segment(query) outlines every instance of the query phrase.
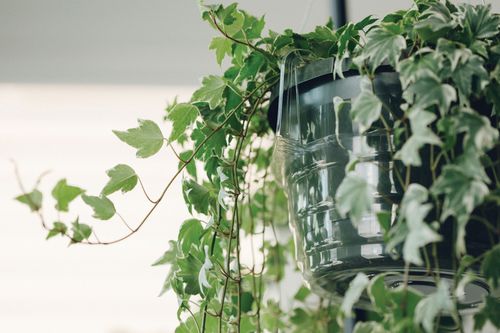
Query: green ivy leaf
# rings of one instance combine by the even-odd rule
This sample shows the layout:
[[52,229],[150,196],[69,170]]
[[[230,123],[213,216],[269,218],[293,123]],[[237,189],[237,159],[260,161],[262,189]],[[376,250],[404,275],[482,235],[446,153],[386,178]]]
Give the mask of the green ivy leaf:
[[391,225],[392,213],[388,211],[379,211],[381,212],[377,212],[377,219],[379,224],[384,232],[385,233],[389,232]]
[[481,311],[475,315],[474,320],[474,330],[478,331],[482,330],[485,324],[489,321],[492,325],[498,329],[500,329],[500,315],[499,317],[500,309],[500,301],[498,298],[488,295]]
[[[196,164],[194,160],[191,160],[186,166],[186,170],[188,174],[196,180],[197,178],[197,171]],[[193,152],[192,150],[188,150],[183,152],[182,151],[179,155],[179,156],[182,161],[179,161],[178,168],[181,168],[184,163],[183,161],[186,161],[192,157]]]
[[211,75],[206,77],[202,81],[202,87],[193,93],[192,98],[192,102],[206,102],[212,110],[219,106],[223,101],[223,94],[226,87],[226,83],[222,77]]
[[189,219],[184,221],[180,229],[178,236],[178,247],[181,251],[182,254],[187,255],[190,250],[192,245],[196,245],[196,246],[200,245],[200,240],[203,234],[204,230],[199,220],[197,219]]
[[[220,156],[227,145],[226,134],[223,129],[219,130],[212,134],[213,130],[207,127],[196,126],[199,127],[194,129],[191,135],[191,138],[194,142],[197,149],[199,148],[196,158],[205,162],[209,160],[215,156]],[[210,135],[212,136],[206,141],[204,140]]]
[[305,286],[301,286],[295,294],[294,297],[294,299],[299,301],[302,302],[311,294],[311,290]]
[[285,274],[285,263],[287,262],[285,253],[286,249],[285,247],[279,244],[267,245],[266,248],[267,250],[265,272],[266,276],[269,281],[281,281]]
[[176,241],[169,240],[169,249],[156,261],[151,265],[155,266],[164,265],[169,265],[169,271],[166,277],[161,290],[159,296],[161,296],[172,287],[172,280],[174,279],[175,273],[178,269],[177,260],[178,249]]
[[84,193],[84,190],[78,187],[74,186],[68,185],[66,179],[61,179],[52,190],[52,194],[53,198],[57,201],[55,208],[59,211],[67,212],[68,210],[69,203],[79,196],[80,194]]
[[183,185],[183,189],[185,200],[188,205],[188,209],[192,214],[193,208],[196,212],[207,215],[209,214],[209,207],[216,202],[216,198],[213,192],[208,186],[208,183],[204,183],[203,186],[199,184],[192,180],[184,180]]
[[484,276],[495,289],[500,285],[500,245],[497,245],[488,251],[481,265],[481,270]]
[[266,60],[263,55],[259,52],[252,52],[245,60],[243,65],[238,75],[237,80],[241,82],[242,81],[249,78],[254,78],[265,64]]
[[279,332],[285,329],[286,325],[283,319],[284,319],[283,312],[280,308],[276,301],[269,299],[265,307],[261,307],[263,328],[269,332]]
[[199,115],[199,111],[197,107],[191,104],[187,103],[180,103],[175,105],[171,108],[167,109],[167,119],[171,121],[172,125],[172,131],[168,139],[169,143],[177,141],[196,120]]
[[196,295],[200,294],[200,287],[198,277],[200,271],[203,263],[200,258],[196,257],[198,251],[193,247],[191,252],[185,256],[177,258],[178,272],[177,270],[175,274],[177,278],[181,279],[183,283],[183,292],[189,295]]
[[118,164],[113,168],[107,171],[106,172],[110,179],[101,192],[101,195],[107,196],[115,192],[120,190],[124,193],[131,191],[136,186],[138,181],[138,177],[134,170],[130,166],[123,164]]
[[406,47],[406,42],[404,37],[399,33],[385,27],[371,29],[366,36],[367,40],[366,44],[362,50],[362,56],[367,59],[370,59],[370,64],[374,70],[386,60],[395,68],[401,53]]
[[382,107],[382,103],[379,99],[373,92],[371,88],[372,84],[370,80],[364,77],[362,84],[362,90],[360,94],[354,99],[350,112],[351,117],[353,121],[359,124],[361,132],[368,130],[371,126],[380,116]]
[[83,201],[93,209],[94,213],[93,217],[103,220],[107,220],[113,217],[116,211],[113,204],[106,196],[102,195],[100,197],[94,196],[90,196],[82,194]]
[[146,158],[155,154],[160,150],[164,142],[164,137],[158,125],[154,122],[150,120],[146,120],[138,119],[139,127],[129,129],[126,131],[120,131],[114,130],[113,132],[120,140],[137,149],[136,156],[140,158]]
[[358,176],[353,173],[349,173],[345,177],[337,190],[335,197],[336,203],[336,209],[343,218],[348,214],[352,222],[356,227],[361,221],[363,216],[370,211],[373,201],[372,189],[365,179]]
[[214,37],[211,42],[209,46],[210,51],[211,50],[215,50],[216,54],[216,59],[218,64],[221,65],[223,60],[226,55],[230,56],[232,51],[232,41],[227,38],[223,37]]
[[60,234],[61,235],[63,236],[66,235],[67,231],[67,227],[64,223],[60,222],[54,222],[53,226],[49,231],[47,235],[46,239],[49,239],[56,236]]
[[157,266],[169,264],[173,264],[175,261],[177,254],[177,245],[176,241],[170,240],[169,241],[169,250],[165,251],[163,255],[152,264],[152,266]]
[[73,233],[71,237],[72,241],[73,242],[77,243],[82,241],[88,239],[92,233],[92,231],[91,227],[86,224],[80,223],[78,217],[72,224],[72,231]]
[[412,134],[399,151],[395,153],[395,158],[402,160],[405,165],[420,166],[422,162],[419,153],[420,149],[426,144],[441,145],[442,143],[438,136],[428,127],[436,118],[436,114],[416,108],[410,110],[408,113],[408,117],[410,121],[410,125],[412,130]]
[[415,322],[422,325],[425,331],[429,333],[434,332],[435,318],[441,313],[454,314],[455,305],[453,301],[450,297],[449,287],[445,281],[442,280],[438,283],[436,292],[432,293],[421,300],[418,304],[415,311]]
[[35,189],[32,192],[17,196],[15,199],[16,200],[24,204],[28,205],[32,212],[37,211],[41,208],[42,204],[43,195],[39,190]]

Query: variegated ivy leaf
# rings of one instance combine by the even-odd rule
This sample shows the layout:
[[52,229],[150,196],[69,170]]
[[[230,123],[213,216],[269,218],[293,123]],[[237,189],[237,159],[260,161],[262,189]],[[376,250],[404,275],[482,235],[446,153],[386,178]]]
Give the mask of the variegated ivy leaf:
[[415,321],[417,324],[421,324],[425,331],[425,332],[430,333],[434,332],[435,318],[440,314],[445,313],[449,315],[455,316],[455,305],[450,296],[449,286],[443,279],[438,282],[437,291],[427,296],[418,303],[415,312]]
[[105,186],[101,192],[102,195],[109,195],[115,192],[120,190],[124,193],[131,191],[136,185],[138,181],[138,177],[134,170],[130,166],[123,164],[118,164],[113,168],[106,171],[107,174],[110,178],[108,182]]
[[225,210],[227,210],[226,199],[228,196],[228,194],[222,185],[219,191],[217,201],[220,206]]
[[410,124],[412,130],[412,134],[399,151],[395,154],[395,158],[402,160],[405,165],[410,166],[420,166],[422,162],[419,153],[420,149],[426,144],[441,145],[442,143],[438,136],[428,127],[437,117],[432,113],[418,108],[414,108],[407,112]]
[[472,94],[473,82],[475,80],[475,88],[482,91],[489,82],[489,77],[488,73],[484,67],[484,61],[482,57],[475,54],[463,44],[441,38],[438,42],[435,54],[436,59],[440,59],[440,70],[442,79],[447,79],[451,77],[459,92],[462,98],[463,102],[468,103],[469,101],[468,97]]
[[444,221],[450,216],[454,216],[457,220],[457,239],[455,244],[457,253],[465,253],[465,229],[469,216],[476,207],[483,202],[484,198],[489,192],[488,186],[486,185],[489,181],[482,166],[479,161],[479,157],[473,154],[463,155],[458,159],[457,164],[449,164],[444,167],[442,173],[436,180],[431,188],[432,193],[436,195],[444,194],[444,198],[442,214],[439,220]]
[[178,249],[176,241],[169,240],[169,248],[157,261],[152,264],[153,266],[164,265],[169,265],[169,270],[166,277],[161,290],[159,296],[161,296],[172,287],[172,282],[174,278],[175,273],[178,269],[177,262],[177,255]]
[[233,42],[230,40],[224,37],[214,37],[211,42],[209,48],[211,50],[215,50],[217,63],[221,65],[223,60],[226,55],[231,55]]
[[367,39],[366,45],[363,47],[361,55],[365,59],[369,59],[369,62],[373,70],[374,70],[386,60],[395,68],[402,50],[406,49],[406,41],[397,25],[387,24],[377,28],[375,28],[369,31],[366,37]]
[[208,273],[211,269],[212,269],[213,265],[210,259],[209,250],[209,248],[206,244],[204,247],[205,256],[205,260],[199,272],[198,278],[200,287],[200,290],[203,294],[203,289],[206,288],[211,288],[211,286],[207,279]]
[[336,209],[342,217],[346,217],[348,213],[352,223],[356,226],[362,221],[362,217],[371,210],[373,202],[373,189],[364,178],[358,176],[352,172],[346,175],[337,190],[335,195],[336,205]]
[[400,244],[404,242],[403,251],[403,256],[406,262],[422,266],[423,262],[420,253],[421,248],[430,243],[439,241],[443,238],[438,234],[426,223],[425,219],[427,215],[432,208],[432,204],[426,204],[428,197],[428,190],[424,187],[418,184],[410,184],[407,189],[402,200],[397,224],[388,233],[389,239],[387,243],[387,251],[390,253]]
[[223,102],[223,94],[225,89],[227,85],[223,78],[217,76],[211,75],[206,77],[202,81],[202,87],[193,93],[192,102],[204,102],[208,103],[209,107],[213,110]]
[[108,220],[115,215],[116,211],[114,204],[105,196],[101,195],[100,197],[94,196],[89,196],[82,193],[82,198],[84,202],[92,208],[94,212],[93,217],[102,220]]
[[79,187],[68,185],[66,179],[61,179],[52,190],[52,195],[57,202],[55,208],[60,211],[67,212],[68,210],[69,203],[72,201],[85,191]]
[[32,192],[20,195],[15,198],[18,202],[28,205],[28,206],[31,210],[32,211],[38,211],[41,207],[42,205],[43,195],[39,190],[35,189]]
[[444,84],[439,80],[434,77],[423,77],[410,85],[403,93],[403,98],[411,104],[413,104],[413,107],[419,109],[424,110],[432,106],[437,106],[441,115],[448,113],[451,103],[457,100],[457,96],[455,88],[448,84]]
[[426,50],[421,50],[419,54],[405,59],[398,63],[398,69],[403,90],[411,84],[422,78],[429,77],[437,81],[439,79],[438,75],[439,71],[439,65],[438,61],[435,57],[431,48]]
[[476,81],[477,89],[476,93],[481,91],[486,87],[489,82],[489,76],[487,71],[483,66],[484,62],[482,58],[473,54],[467,62],[458,65],[456,69],[452,72],[451,76],[461,96],[465,96],[461,100],[468,102],[468,97],[474,92],[472,91],[474,79]]
[[53,223],[53,226],[49,231],[46,237],[46,239],[49,239],[58,235],[62,235],[62,236],[66,235],[67,231],[67,227],[64,223],[56,221],[56,222]]
[[373,122],[375,122],[380,117],[382,108],[382,103],[379,99],[373,92],[372,88],[372,84],[369,78],[364,77],[361,82],[361,93],[353,100],[350,112],[351,118],[359,125],[361,132],[364,132],[370,128]]
[[453,17],[446,5],[438,1],[425,3],[428,7],[421,15],[419,21],[414,26],[414,28],[422,40],[431,41],[447,35],[450,30],[457,26],[456,18]]
[[177,141],[180,137],[184,135],[187,129],[195,122],[199,115],[199,111],[197,107],[191,104],[187,103],[178,103],[167,109],[167,114],[166,118],[172,123],[172,130],[168,139],[169,143]]
[[383,325],[380,323],[373,321],[370,321],[366,322],[357,322],[354,328],[353,333],[382,333],[386,332]]
[[92,228],[86,224],[80,223],[78,217],[72,224],[72,232],[71,241],[74,243],[82,242],[82,241],[87,239],[91,236],[92,232]]
[[335,115],[335,135],[338,145],[342,147],[343,148],[345,148],[341,140],[340,131],[340,120],[344,113],[346,109],[350,104],[349,102],[342,99],[341,97],[335,96],[333,99],[333,107]]
[[407,215],[405,216],[405,220],[408,226],[408,233],[403,248],[403,256],[406,262],[415,264],[416,265],[422,265],[423,261],[420,254],[420,249],[430,243],[441,241],[442,237],[426,224],[424,220],[425,218],[432,208],[431,204],[423,204],[413,201],[406,204]]
[[441,241],[442,237],[433,230],[424,220],[432,208],[432,204],[425,204],[428,198],[428,190],[419,184],[410,184],[407,189],[401,203],[400,214],[399,218],[400,222],[404,219],[408,228],[408,231],[403,248],[403,256],[406,262],[418,265],[422,265],[423,261],[420,254],[420,249],[430,243]]
[[454,117],[456,118],[456,132],[465,132],[466,134],[464,138],[464,148],[467,152],[471,149],[485,152],[494,147],[498,143],[499,135],[499,130],[491,125],[490,120],[486,117],[480,115],[474,110],[466,108],[462,108]]
[[451,72],[454,72],[460,64],[466,63],[471,57],[473,55],[470,49],[466,48],[465,45],[449,40],[445,38],[440,38],[437,43],[436,50],[434,56],[437,60],[440,60],[441,70],[449,64],[446,62],[449,62]]
[[366,275],[362,273],[358,273],[355,278],[351,281],[343,299],[340,309],[341,310],[340,315],[338,319],[342,319],[342,316],[348,317],[352,317],[353,315],[352,309],[356,302],[357,302],[369,283],[369,279]]
[[479,6],[475,6],[468,4],[463,4],[459,7],[464,13],[464,25],[470,33],[471,40],[478,39],[482,39],[491,38],[499,34],[500,32],[499,28],[500,24],[500,16],[496,15],[492,15],[491,9],[491,5]]
[[114,130],[113,132],[120,140],[137,149],[136,156],[140,158],[145,158],[155,154],[162,148],[164,141],[164,137],[158,125],[154,122],[150,120],[146,120],[138,119],[139,127],[129,129],[126,131],[120,131]]

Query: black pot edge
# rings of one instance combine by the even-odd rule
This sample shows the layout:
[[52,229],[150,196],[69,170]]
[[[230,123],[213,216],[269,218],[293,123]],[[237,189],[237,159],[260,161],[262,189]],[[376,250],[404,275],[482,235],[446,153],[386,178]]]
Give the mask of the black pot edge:
[[[332,57],[318,60],[305,65],[299,68],[297,72],[299,86],[303,89],[307,89],[308,87],[330,81],[341,81],[346,78],[355,77],[361,78],[359,71],[350,67],[350,62],[344,62],[342,72],[345,78],[334,78],[334,70],[335,58]],[[271,97],[269,102],[268,117],[268,121],[274,133],[276,132],[278,112],[279,90],[279,82],[271,89]],[[395,72],[392,66],[388,65],[381,65],[374,73],[378,73]],[[291,87],[285,87],[285,89],[289,89]]]

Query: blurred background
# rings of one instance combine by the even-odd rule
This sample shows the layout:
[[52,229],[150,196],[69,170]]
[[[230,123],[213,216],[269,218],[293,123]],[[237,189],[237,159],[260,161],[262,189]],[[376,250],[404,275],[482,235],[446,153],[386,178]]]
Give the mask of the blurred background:
[[[135,127],[137,117],[161,122],[166,104],[176,96],[181,100],[187,100],[205,74],[222,72],[208,46],[215,33],[200,18],[195,0],[0,0],[0,310],[0,332],[19,333],[35,332],[42,333],[160,333],[173,332],[177,325],[175,296],[171,293],[157,298],[167,270],[150,266],[167,248],[168,240],[176,238],[179,225],[187,216],[178,181],[169,192],[164,203],[141,231],[125,242],[107,247],[68,246],[62,238],[47,241],[36,217],[12,198],[20,193],[10,159],[16,160],[26,187],[30,188],[40,173],[51,170],[40,186],[48,194],[58,179],[67,178],[69,184],[83,187],[91,194],[97,194],[108,179],[104,171],[119,163],[130,164],[140,174],[149,192],[156,197],[175,170],[178,161],[167,150],[148,160],[136,160],[133,150],[117,140],[110,130]],[[329,0],[240,0],[240,7],[256,15],[265,15],[268,29],[279,31],[288,28],[304,32],[326,22],[332,11]],[[348,19],[357,20],[371,14],[380,16],[389,11],[410,6],[411,0],[348,0]],[[132,224],[137,223],[149,206],[139,189],[123,198],[120,193],[113,196],[118,210]],[[96,224],[101,239],[112,239],[127,232],[124,226],[115,221],[101,221]],[[74,201],[72,211],[78,211],[82,222],[90,223],[91,213],[88,207]],[[491,0],[495,11],[500,11],[500,2]],[[76,215],[61,216],[66,221],[72,221]],[[47,212],[48,221],[58,218]],[[47,208],[54,204],[45,198]]]

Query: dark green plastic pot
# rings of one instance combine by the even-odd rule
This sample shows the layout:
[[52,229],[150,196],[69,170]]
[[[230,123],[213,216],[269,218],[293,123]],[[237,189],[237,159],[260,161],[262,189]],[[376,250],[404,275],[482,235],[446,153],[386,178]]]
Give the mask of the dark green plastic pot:
[[[290,225],[295,238],[297,262],[311,288],[323,297],[344,295],[352,278],[359,272],[371,275],[384,272],[404,272],[404,262],[400,259],[395,259],[386,252],[382,231],[375,213],[382,210],[392,212],[392,221],[396,219],[395,212],[403,193],[394,174],[394,169],[399,168],[404,175],[404,167],[391,161],[389,142],[393,140],[382,128],[382,124],[376,124],[367,133],[361,133],[351,120],[348,107],[336,114],[333,107],[333,99],[338,96],[346,100],[354,99],[360,92],[360,77],[356,70],[344,70],[344,79],[333,79],[333,59],[326,59],[300,67],[288,60],[283,68],[279,91],[273,94],[269,116],[271,124],[276,124],[275,162],[278,175],[288,197]],[[344,176],[350,154],[355,154],[360,161],[355,168],[356,174],[367,180],[375,189],[372,213],[365,215],[357,228],[346,218],[342,218],[336,211],[335,194]],[[401,96],[402,92],[398,74],[389,67],[381,67],[374,78],[374,92],[394,112],[383,111],[383,115],[391,127],[393,121],[392,114],[400,113]],[[441,278],[453,280],[453,231],[451,226],[444,225],[441,231],[444,235],[444,241],[439,244],[439,263]],[[426,294],[435,290],[434,281],[425,268],[412,267],[410,273],[409,284]],[[488,291],[487,285],[480,281],[466,286],[466,298],[460,306],[464,309],[471,309],[477,306]],[[468,231],[467,245],[469,253],[478,254],[487,249],[485,245],[489,244],[486,233],[480,229]],[[425,161],[422,169],[412,169],[412,182],[418,182],[425,186],[430,180]],[[385,279],[388,285],[394,287],[402,283],[402,277],[392,276]],[[363,149],[363,140],[370,149]]]

